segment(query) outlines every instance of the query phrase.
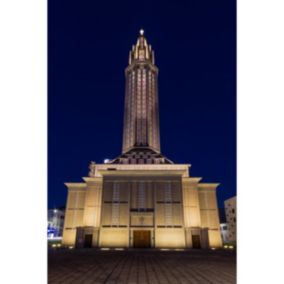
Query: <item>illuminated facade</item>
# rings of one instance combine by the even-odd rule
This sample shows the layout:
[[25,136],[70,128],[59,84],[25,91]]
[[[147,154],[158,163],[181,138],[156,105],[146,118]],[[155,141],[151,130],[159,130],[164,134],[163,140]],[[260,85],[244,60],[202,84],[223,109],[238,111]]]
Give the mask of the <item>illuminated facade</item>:
[[216,196],[217,183],[200,183],[201,177],[190,177],[190,164],[176,164],[161,154],[160,145],[157,78],[158,80],[158,69],[155,64],[154,51],[147,42],[141,30],[140,36],[130,52],[129,57],[129,64],[125,71],[126,83],[123,141],[122,154],[116,158],[104,164],[90,163],[89,177],[84,177],[82,183],[66,183],[68,193],[63,238],[63,244],[79,247],[134,247],[179,248],[199,248],[218,247],[222,246],[219,217]]

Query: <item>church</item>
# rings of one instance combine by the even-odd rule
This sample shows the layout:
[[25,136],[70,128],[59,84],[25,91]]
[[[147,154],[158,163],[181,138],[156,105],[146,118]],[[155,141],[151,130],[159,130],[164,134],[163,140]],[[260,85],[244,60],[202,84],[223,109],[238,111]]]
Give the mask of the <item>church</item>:
[[86,247],[113,248],[157,248],[172,249],[199,248],[217,248],[222,246],[219,217],[216,194],[218,183],[201,183],[202,177],[192,177],[190,174],[191,164],[176,164],[161,153],[160,143],[158,90],[158,69],[155,63],[155,56],[153,48],[148,43],[141,29],[137,42],[129,52],[129,61],[125,71],[126,85],[125,96],[123,138],[122,153],[117,157],[102,164],[91,162],[88,175],[79,183],[65,183],[68,190],[62,244],[79,248]]

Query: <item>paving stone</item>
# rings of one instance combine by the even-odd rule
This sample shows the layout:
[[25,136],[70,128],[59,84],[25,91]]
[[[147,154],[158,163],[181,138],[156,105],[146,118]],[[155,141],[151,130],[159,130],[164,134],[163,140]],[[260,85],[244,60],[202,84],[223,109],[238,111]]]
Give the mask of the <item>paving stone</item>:
[[236,284],[236,255],[234,251],[224,250],[215,250],[217,251],[203,250],[169,251],[149,250],[133,250],[117,251],[113,250],[105,251],[94,249],[74,250],[56,249],[49,251],[48,264],[48,283],[53,284],[61,283],[66,284],[70,283],[79,284],[107,283],[110,284],[134,284],[139,283],[144,284],[173,284],[177,283],[186,284]]

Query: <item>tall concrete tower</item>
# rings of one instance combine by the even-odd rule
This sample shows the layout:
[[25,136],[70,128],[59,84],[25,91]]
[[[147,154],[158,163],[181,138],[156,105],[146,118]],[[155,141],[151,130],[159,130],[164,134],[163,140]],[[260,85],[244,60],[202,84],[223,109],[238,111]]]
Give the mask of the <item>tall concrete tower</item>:
[[158,104],[158,88],[157,84],[158,74],[158,69],[155,65],[154,52],[144,36],[144,31],[140,29],[140,35],[135,46],[134,44],[129,54],[129,64],[125,70],[126,82],[125,100],[124,121],[123,144],[123,153],[135,147],[148,147],[159,153],[160,149],[159,113]]
[[140,34],[135,45],[133,45],[129,53],[129,63],[125,70],[126,82],[124,117],[123,140],[122,154],[109,163],[130,164],[166,164],[172,162],[161,154],[160,145],[159,113],[158,94],[158,69],[155,64],[154,52],[152,48],[148,43],[144,35],[144,31],[140,29]]

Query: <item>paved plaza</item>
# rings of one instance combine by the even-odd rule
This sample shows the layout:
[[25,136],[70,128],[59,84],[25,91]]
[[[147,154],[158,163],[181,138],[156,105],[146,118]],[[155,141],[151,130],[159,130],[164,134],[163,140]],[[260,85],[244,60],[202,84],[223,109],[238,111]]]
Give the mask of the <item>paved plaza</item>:
[[234,251],[228,250],[196,250],[174,251],[145,250],[105,251],[93,249],[71,250],[59,249],[49,250],[48,269],[48,283],[142,283],[161,284],[171,283],[204,284],[208,283],[225,284],[236,283],[236,255]]

